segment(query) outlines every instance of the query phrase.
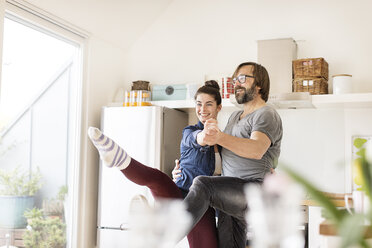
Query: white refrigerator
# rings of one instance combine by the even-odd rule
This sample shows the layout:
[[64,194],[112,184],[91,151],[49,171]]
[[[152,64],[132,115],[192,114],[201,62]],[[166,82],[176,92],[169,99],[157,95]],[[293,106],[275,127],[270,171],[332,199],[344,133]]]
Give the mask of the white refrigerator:
[[[145,107],[104,107],[102,111],[101,121],[101,125],[103,132],[124,148],[131,157],[144,164],[158,169],[170,175],[174,165],[174,160],[179,157],[179,149],[183,128],[188,124],[188,117],[187,113],[176,110],[158,106],[147,106]],[[128,231],[120,227],[127,227],[128,219],[129,202],[134,195],[138,194],[142,194],[151,201],[153,201],[150,191],[146,187],[137,185],[131,182],[120,172],[116,169],[106,167],[101,164],[99,179],[98,220],[97,227],[97,248],[108,248],[125,247],[128,237]]]

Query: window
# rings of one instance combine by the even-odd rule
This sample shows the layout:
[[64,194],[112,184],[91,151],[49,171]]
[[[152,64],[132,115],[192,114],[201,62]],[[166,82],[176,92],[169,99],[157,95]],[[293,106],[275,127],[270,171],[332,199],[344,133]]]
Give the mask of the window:
[[[44,243],[50,242],[51,247],[70,247],[73,229],[72,220],[72,208],[74,196],[74,174],[78,165],[79,149],[79,135],[81,100],[81,44],[63,36],[49,28],[44,27],[37,22],[29,20],[18,14],[7,12],[4,23],[2,71],[2,80],[0,86],[0,171],[0,210],[2,214],[0,218],[0,231],[7,232],[9,239],[14,232],[21,232],[22,236],[20,240],[9,240],[10,245],[21,246],[27,243],[30,247],[35,241],[40,247]],[[26,181],[40,177],[34,185],[22,185],[22,175]],[[7,186],[7,176],[16,170],[15,176],[19,181],[12,179]],[[37,231],[45,233],[47,238],[37,237]],[[4,215],[4,211],[13,209],[17,206],[17,210]],[[0,238],[0,246],[5,244],[6,240]],[[14,203],[19,198],[20,202]],[[33,191],[41,186],[39,190]],[[26,191],[20,192],[22,188]]]

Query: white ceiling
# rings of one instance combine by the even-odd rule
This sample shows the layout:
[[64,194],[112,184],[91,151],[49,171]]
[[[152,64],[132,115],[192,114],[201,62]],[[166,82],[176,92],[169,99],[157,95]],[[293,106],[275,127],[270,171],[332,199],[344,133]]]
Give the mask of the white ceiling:
[[174,0],[25,0],[29,3],[36,6],[41,9],[50,13],[87,31],[98,38],[111,43],[116,46],[126,49],[132,45],[141,35],[172,2]]

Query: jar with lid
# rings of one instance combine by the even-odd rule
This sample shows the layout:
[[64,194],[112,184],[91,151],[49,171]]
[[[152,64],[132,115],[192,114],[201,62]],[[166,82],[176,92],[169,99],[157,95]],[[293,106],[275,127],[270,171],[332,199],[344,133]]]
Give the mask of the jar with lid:
[[353,92],[352,81],[352,75],[348,74],[338,74],[332,76],[333,78],[333,94],[340,94],[351,93]]
[[138,92],[137,90],[134,90],[130,91],[130,102],[129,106],[137,106],[137,102]]
[[129,107],[130,105],[130,91],[125,91],[124,94],[124,101],[123,106],[125,107]]
[[139,92],[138,90],[137,105],[138,106],[149,106],[151,105],[150,101],[151,97],[151,95],[150,91],[144,90],[140,90]]

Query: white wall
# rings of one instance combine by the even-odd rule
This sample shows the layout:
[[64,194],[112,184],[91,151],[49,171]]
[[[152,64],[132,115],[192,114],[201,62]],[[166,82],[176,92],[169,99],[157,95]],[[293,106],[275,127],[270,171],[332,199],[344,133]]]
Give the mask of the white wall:
[[358,0],[354,2],[343,0],[339,1],[335,0],[326,1],[318,0],[309,1],[303,0],[284,0],[280,1],[272,0],[191,0],[187,1],[175,0],[147,30],[129,51],[128,62],[129,66],[126,72],[130,80],[145,79],[155,83],[176,83],[203,82],[205,75],[230,75],[238,64],[244,61],[257,61],[257,40],[266,39],[294,37],[298,44],[298,57],[324,57],[329,63],[330,75],[348,73],[353,75],[353,81],[357,92],[372,91],[372,86],[369,72],[372,65],[371,57],[372,51],[372,34],[370,30],[372,1],[368,0]]
[[95,148],[88,139],[86,132],[88,126],[100,127],[101,108],[111,102],[116,90],[124,80],[123,68],[125,64],[123,60],[124,54],[122,49],[93,35],[89,39],[87,46],[87,62],[86,66],[87,74],[87,93],[86,91],[87,102],[83,112],[84,118],[82,128],[82,136],[83,144],[82,155],[83,157],[80,172],[80,182],[79,189],[81,198],[79,200],[80,205],[79,212],[79,224],[77,242],[77,247],[95,247],[96,241],[97,212],[98,182],[98,177],[99,159]]
[[97,39],[102,40],[116,47],[126,49],[133,44],[144,31],[168,5],[173,0],[126,0],[122,1],[114,0],[75,0],[71,1],[51,0],[24,0],[42,9],[52,13],[56,16],[77,26],[84,29],[93,34]]
[[[372,79],[369,71],[372,66],[372,32],[370,28],[372,17],[369,12],[372,8],[372,0],[359,0],[355,2],[330,0],[326,1],[284,0],[280,1],[270,0],[233,0],[229,1],[217,0],[193,0],[187,1],[175,0],[149,28],[131,48],[126,57],[128,66],[125,72],[129,82],[140,79],[149,81],[153,84],[186,83],[202,83],[206,78],[210,79],[230,75],[238,64],[244,61],[257,61],[257,40],[293,37],[298,42],[298,58],[315,57],[323,57],[329,62],[329,75],[344,73],[353,74],[354,92],[372,92]],[[297,169],[323,189],[332,192],[341,192],[350,191],[350,170],[351,136],[357,134],[371,134],[372,119],[366,116],[372,116],[372,109],[354,110],[330,109],[320,110],[279,110],[283,122],[285,134],[282,145],[281,161]],[[228,116],[225,110],[220,117],[225,123]],[[190,120],[196,120],[194,116]]]
[[[349,116],[344,109],[310,109],[294,110],[278,110],[283,122],[284,133],[282,143],[282,147],[278,171],[281,165],[287,166],[299,172],[309,180],[314,183],[324,191],[336,193],[342,193],[346,191],[350,191],[351,181],[346,179],[350,174],[350,161],[345,159],[347,155],[351,156],[351,133],[346,134],[348,130],[345,123]],[[360,111],[360,113],[372,115],[372,109]],[[364,123],[364,128],[372,124],[372,118]]]

